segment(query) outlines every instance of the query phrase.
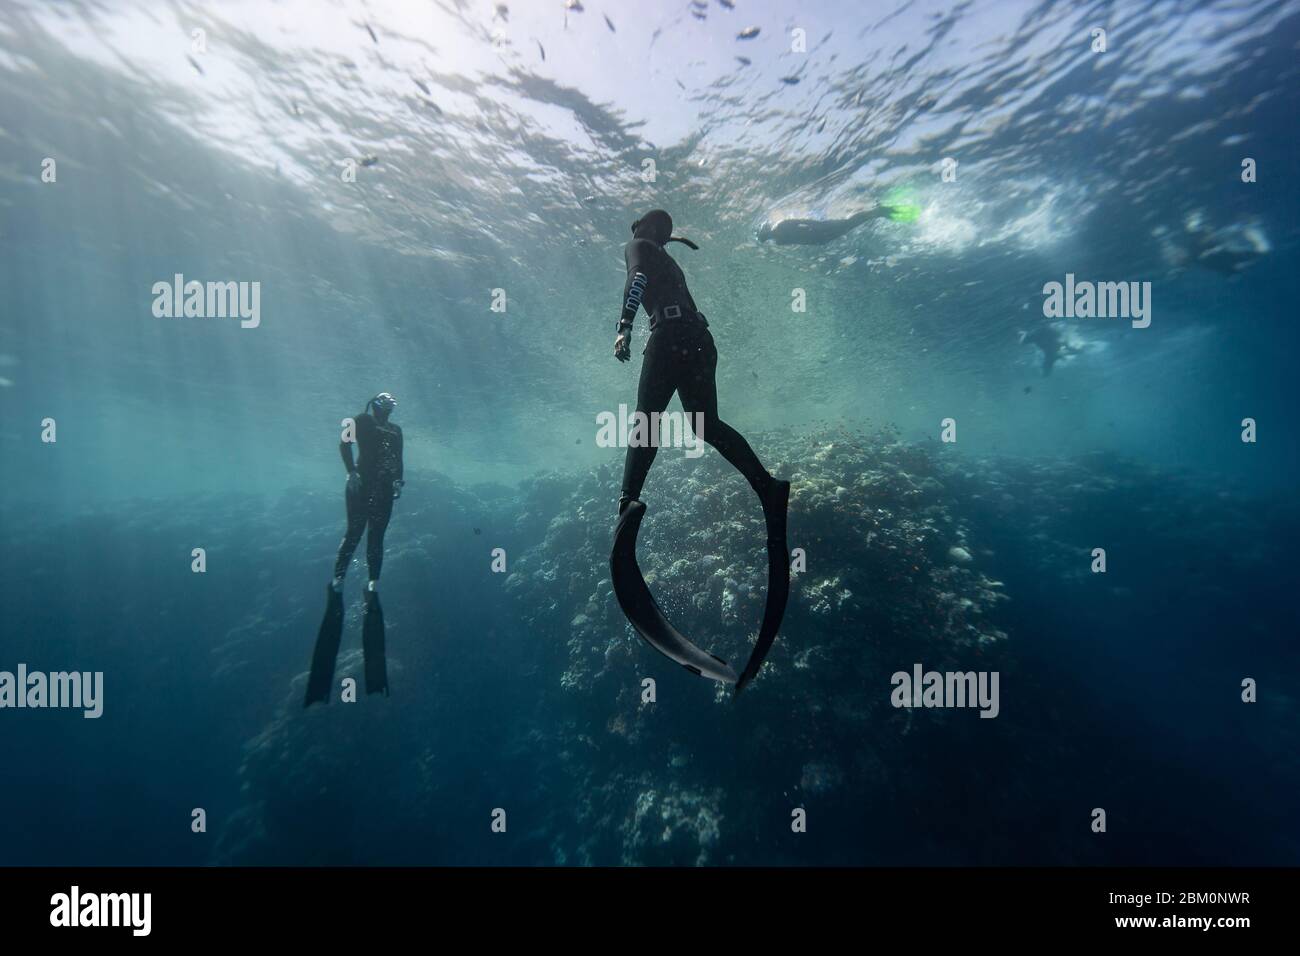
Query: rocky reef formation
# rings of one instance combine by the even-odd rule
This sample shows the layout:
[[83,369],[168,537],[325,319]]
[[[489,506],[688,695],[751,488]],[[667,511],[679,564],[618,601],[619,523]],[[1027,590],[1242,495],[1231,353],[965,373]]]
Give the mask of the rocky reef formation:
[[[973,460],[944,446],[903,442],[890,432],[762,435],[755,443],[772,471],[793,480],[789,531],[795,570],[785,624],[760,678],[741,696],[676,667],[638,639],[616,605],[607,568],[618,476],[616,462],[586,474],[545,476],[479,497],[444,487],[437,518],[449,529],[482,525],[482,539],[451,530],[416,545],[416,519],[404,515],[392,531],[406,566],[464,561],[465,548],[503,545],[511,556],[507,574],[466,566],[433,598],[386,597],[386,611],[406,635],[389,642],[395,698],[301,713],[295,684],[274,722],[245,749],[244,804],[222,833],[219,862],[423,862],[591,864],[1066,863],[1150,861],[1161,852],[1129,842],[1121,852],[1088,837],[1087,812],[1105,799],[1131,803],[1151,788],[1148,752],[1094,742],[1133,721],[1150,688],[1116,691],[1070,655],[1120,653],[1090,636],[1094,625],[1150,634],[1155,646],[1189,627],[1143,611],[1189,581],[1160,573],[1204,529],[1219,529],[1227,570],[1186,569],[1205,603],[1195,614],[1224,614],[1251,575],[1280,556],[1279,524],[1296,527],[1294,511],[1250,507],[1105,457],[1062,462]],[[759,503],[743,480],[712,451],[697,461],[664,449],[651,475],[639,552],[646,579],[670,618],[699,645],[741,664],[756,634],[766,590],[764,530]],[[999,672],[1003,699],[997,719],[981,719],[976,709],[898,708],[891,701],[893,673],[925,670]],[[1156,827],[1171,817],[1166,794],[1128,813]],[[1118,573],[1090,574],[1091,547],[1105,545]],[[510,812],[509,837],[490,835],[487,814],[498,806]],[[425,499],[417,477],[407,496]],[[806,833],[791,825],[806,814]]]
[[[733,702],[730,690],[694,677],[656,655],[628,626],[613,596],[607,561],[616,479],[613,466],[582,478],[538,545],[517,562],[505,589],[518,602],[527,630],[564,652],[552,661],[559,678],[549,706],[558,714],[598,706],[577,736],[552,742],[572,776],[582,781],[575,832],[590,834],[567,859],[584,862],[704,863],[754,858],[728,853],[721,831],[738,823],[755,837],[765,829],[778,846],[789,833],[792,809],[834,794],[855,801],[873,800],[890,783],[889,764],[907,762],[905,746],[917,726],[973,716],[892,708],[890,675],[919,663],[938,670],[990,669],[1007,637],[993,614],[1007,596],[1004,585],[986,571],[989,557],[948,486],[949,470],[940,456],[887,435],[821,434],[811,437],[768,435],[762,445],[770,470],[791,478],[790,543],[794,559],[790,604],[780,638],[753,688]],[[697,460],[662,450],[644,496],[650,508],[638,550],[647,581],[671,619],[700,645],[733,662],[743,663],[755,638],[766,592],[765,533],[760,505],[746,483],[716,454]],[[773,808],[768,821],[751,818],[757,788]],[[655,679],[655,702],[645,702],[645,678]]]

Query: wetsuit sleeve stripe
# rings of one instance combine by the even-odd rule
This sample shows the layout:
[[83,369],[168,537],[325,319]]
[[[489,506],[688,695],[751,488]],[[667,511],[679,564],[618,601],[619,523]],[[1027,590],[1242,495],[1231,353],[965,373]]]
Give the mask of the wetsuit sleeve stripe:
[[649,282],[650,263],[645,261],[649,253],[647,241],[635,239],[624,248],[627,278],[623,292],[622,309],[618,325],[618,332],[630,331],[638,311],[641,307]]
[[642,302],[648,282],[646,275],[642,271],[629,271],[629,276],[625,285],[623,306],[619,324],[620,328],[632,325]]

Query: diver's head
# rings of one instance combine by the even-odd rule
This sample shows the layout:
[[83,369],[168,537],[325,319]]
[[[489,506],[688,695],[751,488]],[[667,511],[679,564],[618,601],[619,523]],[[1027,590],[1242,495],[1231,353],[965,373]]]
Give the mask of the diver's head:
[[665,211],[660,209],[653,209],[632,224],[632,231],[635,238],[648,239],[661,245],[666,244],[672,235],[673,225],[672,217]]
[[760,242],[769,241],[773,241],[773,227],[770,221],[765,221],[758,227],[756,239]]
[[664,210],[655,209],[650,211],[632,224],[632,231],[634,238],[648,240],[663,246],[670,242],[679,242],[694,250],[698,250],[699,246],[687,238],[672,236],[673,223],[670,215]]
[[368,406],[374,416],[381,422],[386,421],[397,404],[396,400],[389,392],[381,392],[371,399]]

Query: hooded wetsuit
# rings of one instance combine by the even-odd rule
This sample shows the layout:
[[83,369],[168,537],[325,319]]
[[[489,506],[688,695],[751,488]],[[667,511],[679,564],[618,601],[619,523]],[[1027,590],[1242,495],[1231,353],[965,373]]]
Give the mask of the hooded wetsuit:
[[[645,348],[638,387],[637,410],[647,415],[663,412],[676,391],[693,427],[702,422],[700,438],[709,443],[741,472],[764,501],[772,478],[742,435],[718,417],[715,374],[718,356],[706,319],[698,311],[688,289],[683,272],[659,242],[638,235],[624,248],[627,270],[619,332],[629,332],[639,309],[643,306],[650,317],[650,335]],[[627,448],[622,489],[624,499],[638,498],[658,449],[653,442],[646,446]]]
[[399,426],[388,420],[381,421],[369,412],[355,416],[355,437],[360,459],[354,464],[352,443],[340,441],[340,453],[349,474],[358,473],[360,480],[356,487],[349,486],[346,495],[347,528],[339,549],[335,566],[335,578],[343,577],[363,533],[367,531],[367,560],[370,580],[378,580],[383,563],[383,538],[392,513],[394,495],[393,482],[403,478],[402,432]]

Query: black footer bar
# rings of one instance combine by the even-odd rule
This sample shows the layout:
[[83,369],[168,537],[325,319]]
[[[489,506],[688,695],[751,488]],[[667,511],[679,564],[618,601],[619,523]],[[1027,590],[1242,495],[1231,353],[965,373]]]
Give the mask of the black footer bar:
[[843,930],[860,939],[864,933],[921,932],[927,942],[944,938],[1018,939],[1041,933],[1183,939],[1195,935],[1231,943],[1239,934],[1286,929],[1293,918],[1298,869],[918,869],[561,869],[394,868],[13,868],[0,870],[0,920],[6,940],[34,935],[71,936],[86,944],[112,937],[206,942],[291,937],[296,943],[389,939],[476,927],[485,939],[514,931],[584,933],[612,919],[634,936],[689,933],[693,940],[714,935],[732,942],[751,933],[761,941],[776,929]]

